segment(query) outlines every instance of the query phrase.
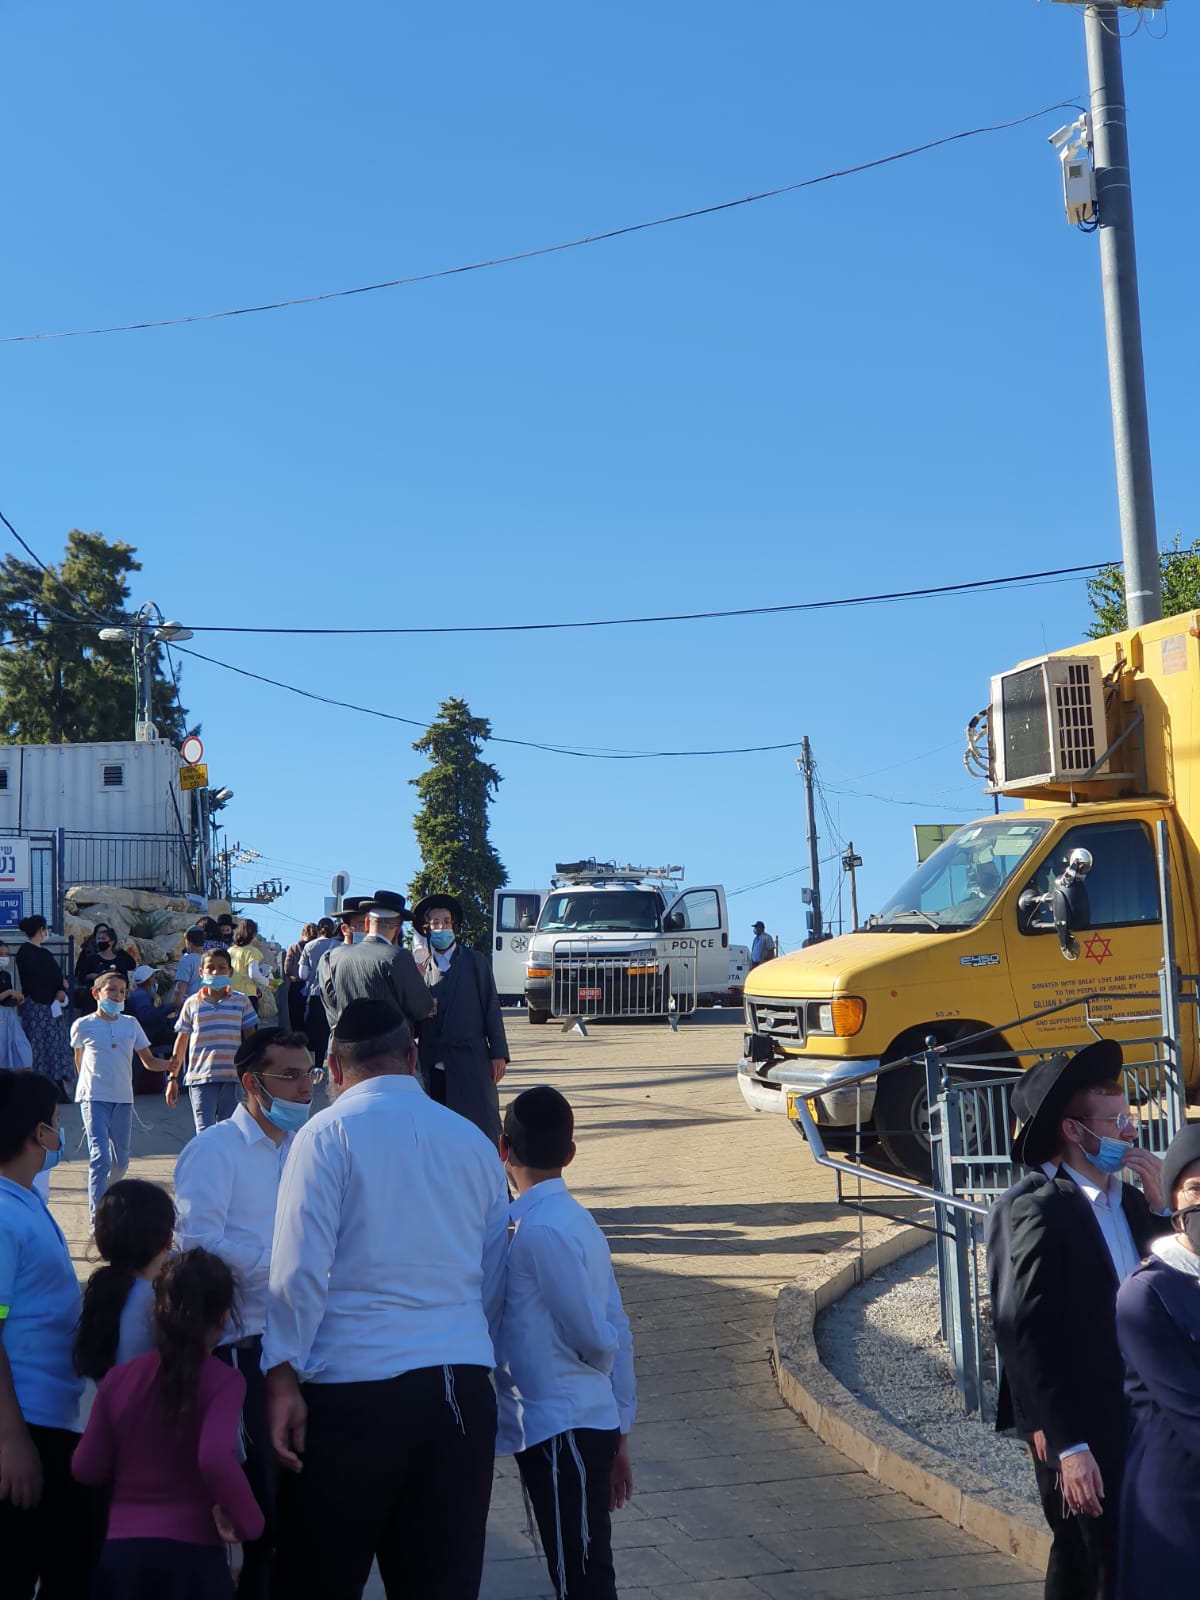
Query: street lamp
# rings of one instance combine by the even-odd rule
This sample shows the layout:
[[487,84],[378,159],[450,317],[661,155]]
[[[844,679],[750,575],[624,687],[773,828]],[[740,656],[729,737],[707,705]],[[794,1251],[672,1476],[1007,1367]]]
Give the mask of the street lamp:
[[99,638],[105,642],[131,642],[133,646],[135,686],[135,740],[144,742],[158,739],[157,730],[152,720],[151,692],[152,686],[152,646],[159,643],[181,642],[194,637],[193,632],[176,621],[167,621],[154,601],[141,606],[129,623],[105,627],[99,631]]

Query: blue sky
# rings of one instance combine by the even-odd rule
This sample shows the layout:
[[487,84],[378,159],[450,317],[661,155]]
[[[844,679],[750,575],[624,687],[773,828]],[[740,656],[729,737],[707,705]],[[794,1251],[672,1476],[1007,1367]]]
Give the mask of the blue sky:
[[[1119,550],[1095,240],[1066,226],[1049,134],[1071,111],[808,191],[532,262],[332,303],[182,328],[0,347],[4,448],[0,507],[47,560],[75,525],[135,544],[144,565],[133,594],[192,625],[367,626],[547,620],[758,605],[961,581],[1116,557]],[[921,11],[868,0],[852,8],[673,0],[556,6],[261,3],[234,9],[67,3],[4,9],[5,265],[0,334],[53,331],[223,309],[489,258],[769,188],[1084,94],[1083,20],[1067,5],[979,0]],[[991,809],[961,768],[961,727],[986,700],[990,673],[1080,636],[1088,617],[1081,581],[1010,593],[782,617],[534,636],[326,640],[210,634],[197,646],[252,671],[427,722],[455,694],[507,736],[593,747],[690,748],[812,739],[836,824],[864,856],[859,906],[873,907],[912,862],[911,824]],[[201,722],[213,781],[236,790],[228,825],[293,890],[261,923],[284,938],[318,909],[333,869],[349,868],[355,889],[406,885],[418,863],[411,827],[414,730],[315,705],[194,660],[183,664],[184,700]],[[741,888],[805,860],[801,790],[792,754],[608,764],[496,746],[502,783],[492,833],[515,884],[543,884],[556,859],[586,854],[686,864],[689,880]],[[1139,33],[1125,48],[1160,539],[1196,537],[1196,223],[1187,135],[1200,29],[1193,9],[1171,0],[1165,41]],[[790,947],[804,937],[798,875],[733,900],[735,929],[762,915]]]

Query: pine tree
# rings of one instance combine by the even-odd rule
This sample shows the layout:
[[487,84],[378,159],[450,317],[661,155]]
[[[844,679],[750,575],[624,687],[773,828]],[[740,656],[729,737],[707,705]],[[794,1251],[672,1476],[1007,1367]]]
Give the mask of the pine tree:
[[434,892],[452,893],[462,902],[465,916],[465,942],[481,950],[488,945],[494,891],[509,881],[507,873],[488,835],[488,808],[502,778],[495,768],[481,759],[481,749],[492,733],[488,719],[472,716],[465,701],[453,697],[441,704],[438,716],[412,748],[430,759],[430,769],[411,781],[420,794],[421,806],[413,822],[423,865],[410,884],[409,895],[412,902]]
[[[9,646],[0,656],[0,743],[68,743],[125,740],[133,736],[135,695],[131,644],[101,641],[98,634],[105,621],[119,622],[130,614],[127,575],[142,570],[131,545],[108,542],[102,534],[72,530],[61,566],[46,571],[9,553],[0,566],[0,616]],[[160,648],[155,647],[152,690],[153,717],[161,736],[177,746],[187,732],[187,713],[178,698],[174,682],[164,674]]]

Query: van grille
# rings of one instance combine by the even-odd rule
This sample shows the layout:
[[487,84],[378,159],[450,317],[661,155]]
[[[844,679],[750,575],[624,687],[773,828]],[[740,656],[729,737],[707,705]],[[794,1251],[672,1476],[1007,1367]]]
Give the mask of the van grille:
[[751,1032],[792,1044],[803,1043],[805,1039],[804,1018],[804,1002],[763,999],[746,999],[747,1021]]

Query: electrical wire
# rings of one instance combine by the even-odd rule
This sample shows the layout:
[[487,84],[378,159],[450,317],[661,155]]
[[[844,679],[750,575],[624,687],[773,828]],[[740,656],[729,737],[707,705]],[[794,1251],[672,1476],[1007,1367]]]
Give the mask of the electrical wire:
[[[549,743],[501,736],[492,732],[488,742],[531,749],[583,759],[606,760],[638,760],[668,758],[725,756],[799,749],[801,739],[765,745],[689,750],[655,750],[651,751],[582,749]],[[238,675],[291,693],[315,702],[424,730],[427,724],[416,719],[323,695],[243,668],[176,643],[175,650]]]
[[729,211],[892,164],[956,142],[1016,128],[1060,109],[1077,108],[1076,102],[1066,100],[1014,119],[961,131],[904,150],[749,195],[610,229],[570,240],[487,259],[353,287],[218,311],[82,329],[0,336],[0,344],[49,341],[165,328],[241,317],[337,300],[474,273],[582,248],[638,233]]
[[1119,564],[1109,561],[956,583],[926,586],[902,591],[887,591],[821,600],[670,614],[651,614],[612,618],[496,624],[364,627],[278,627],[187,624],[193,633],[221,633],[258,636],[347,636],[360,637],[498,634],[594,629],[780,615],[838,609],[1011,588],[1036,586],[1095,572]]
[[943,804],[941,801],[910,799],[868,791],[835,789],[831,785],[828,792],[848,798],[860,799],[865,798],[902,806],[973,816],[977,814],[976,809]]

